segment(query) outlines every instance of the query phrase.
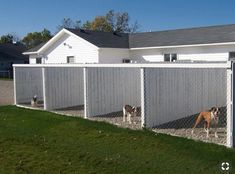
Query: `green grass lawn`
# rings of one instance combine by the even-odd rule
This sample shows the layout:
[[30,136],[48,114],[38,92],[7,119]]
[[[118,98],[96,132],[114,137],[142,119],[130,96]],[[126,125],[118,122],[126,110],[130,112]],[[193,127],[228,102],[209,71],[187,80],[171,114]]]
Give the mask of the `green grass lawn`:
[[188,173],[204,173],[208,174],[221,173],[219,166],[222,161],[229,161],[235,166],[235,150],[229,149],[225,147],[212,144],[208,144],[187,139],[158,134],[156,135],[147,130],[137,131],[119,128],[105,123],[100,123],[82,119],[62,116],[47,112],[30,110],[19,108],[12,106],[4,106],[0,108],[0,173],[28,173],[32,174],[41,173],[55,174],[64,173],[83,173],[87,174],[92,173],[107,173],[109,174],[116,173],[120,174],[125,173],[148,173],[165,173]]
[[0,80],[9,81],[13,81],[13,79],[12,78],[8,78],[0,77]]

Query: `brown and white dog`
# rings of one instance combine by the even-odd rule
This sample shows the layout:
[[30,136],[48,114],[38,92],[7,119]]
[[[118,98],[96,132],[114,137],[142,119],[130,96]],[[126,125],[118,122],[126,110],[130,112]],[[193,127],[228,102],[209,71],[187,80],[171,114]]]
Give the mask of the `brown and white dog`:
[[[197,118],[194,127],[193,125],[192,135],[194,132],[194,130],[199,123],[203,120],[205,121],[204,126],[204,130],[206,131],[207,135],[208,138],[209,136],[209,131],[211,124],[215,124],[217,128],[217,126],[219,121],[219,108],[215,107],[212,107],[209,111],[205,111],[201,112]],[[216,129],[215,132],[215,137],[218,138],[217,131]]]
[[125,105],[123,108],[123,123],[124,121],[125,123],[126,119],[127,116],[127,120],[131,125],[132,121],[131,123],[131,117],[133,117],[137,115],[137,107],[133,106],[133,107],[129,105]]

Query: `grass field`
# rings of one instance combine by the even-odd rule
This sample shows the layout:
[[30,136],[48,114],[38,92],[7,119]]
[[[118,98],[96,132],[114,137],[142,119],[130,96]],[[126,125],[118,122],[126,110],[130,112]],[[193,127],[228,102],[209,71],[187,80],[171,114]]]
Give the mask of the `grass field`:
[[47,112],[22,109],[12,106],[4,106],[0,108],[0,173],[24,173],[41,174],[46,173],[50,174],[69,173],[87,174],[92,173],[108,173],[106,174],[116,173],[120,174],[125,173],[148,173],[146,174],[157,173],[188,173],[204,173],[208,174],[221,173],[219,164],[223,161],[228,161],[235,167],[235,150],[229,149],[225,147],[212,144],[208,144],[187,139],[158,134],[158,136],[147,130],[139,131],[135,131],[116,127],[105,123],[95,122],[78,118],[66,117]]
[[0,77],[0,80],[13,81],[13,79],[12,78],[8,78]]

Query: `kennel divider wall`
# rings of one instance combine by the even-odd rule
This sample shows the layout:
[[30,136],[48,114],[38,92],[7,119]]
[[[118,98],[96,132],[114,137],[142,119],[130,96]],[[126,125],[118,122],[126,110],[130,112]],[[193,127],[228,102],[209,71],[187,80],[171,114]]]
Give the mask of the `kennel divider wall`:
[[14,80],[15,88],[14,86],[15,94],[15,104],[20,104],[29,103],[30,105],[31,100],[35,94],[36,95],[38,96],[38,100],[43,101],[44,101],[43,94],[43,81],[42,68],[40,67],[14,67]]
[[227,72],[225,68],[146,68],[144,72],[145,81],[144,84],[145,90],[141,90],[145,92],[144,96],[145,96],[144,102],[145,110],[145,123],[146,127],[153,127],[172,121],[189,116],[199,113],[201,111],[206,110],[214,106],[223,107],[227,107]]
[[134,68],[112,67],[89,67],[86,69],[87,83],[86,89],[87,101],[87,113],[88,117],[102,115],[114,112],[122,111],[123,105],[128,104],[134,106],[140,106],[141,102],[140,101],[140,68]]
[[64,108],[75,106],[83,105],[84,104],[83,83],[83,68],[79,67],[45,67],[45,93],[46,101],[45,105],[47,110],[50,110]]

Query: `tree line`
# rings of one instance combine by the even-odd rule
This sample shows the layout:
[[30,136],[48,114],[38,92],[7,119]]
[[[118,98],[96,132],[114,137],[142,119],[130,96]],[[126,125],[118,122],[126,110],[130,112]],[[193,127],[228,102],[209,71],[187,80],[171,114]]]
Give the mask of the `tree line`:
[[[88,20],[83,23],[81,20],[75,20],[75,21],[70,18],[65,18],[60,22],[62,23],[57,26],[57,30],[55,34],[63,28],[82,29],[98,31],[110,32],[114,32],[131,33],[137,32],[140,26],[136,20],[133,24],[130,24],[130,17],[128,13],[126,12],[122,13],[118,12],[113,11],[115,10],[109,10],[105,15],[101,16],[97,16],[92,20],[90,21]],[[0,44],[3,43],[11,43],[16,42],[16,43],[25,45],[28,49],[32,48],[42,43],[47,41],[53,37],[53,35],[48,29],[44,28],[41,32],[31,32],[26,35],[23,39],[19,39],[15,34],[10,34],[2,35],[0,38]]]

